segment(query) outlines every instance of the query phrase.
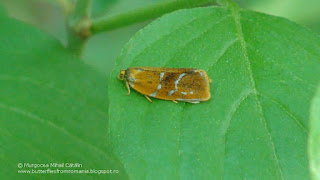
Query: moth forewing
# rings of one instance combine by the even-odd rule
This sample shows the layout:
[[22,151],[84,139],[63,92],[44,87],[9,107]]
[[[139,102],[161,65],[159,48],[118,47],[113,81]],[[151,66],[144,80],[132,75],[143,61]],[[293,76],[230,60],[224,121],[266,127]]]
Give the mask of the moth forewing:
[[[130,91],[130,87],[134,89],[147,97],[152,97],[159,99],[175,101],[183,101],[193,103],[197,103],[201,101],[205,101],[209,100],[211,96],[210,91],[210,83],[211,81],[205,71],[200,69],[186,68],[169,68],[147,67],[133,67],[126,70],[121,70],[119,74],[119,80],[125,80],[129,95]],[[150,98],[147,99],[151,101]]]

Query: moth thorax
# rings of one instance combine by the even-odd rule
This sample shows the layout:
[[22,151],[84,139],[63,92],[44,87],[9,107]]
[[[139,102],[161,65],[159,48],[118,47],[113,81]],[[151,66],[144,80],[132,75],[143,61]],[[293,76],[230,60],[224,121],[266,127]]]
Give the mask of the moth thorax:
[[118,79],[123,80],[124,80],[125,76],[125,70],[120,70],[120,72],[118,76]]

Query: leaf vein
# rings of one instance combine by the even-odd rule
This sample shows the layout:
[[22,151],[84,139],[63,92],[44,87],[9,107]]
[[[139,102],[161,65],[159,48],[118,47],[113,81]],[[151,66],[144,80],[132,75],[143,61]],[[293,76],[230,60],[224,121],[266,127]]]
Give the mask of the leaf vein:
[[248,55],[247,51],[247,47],[243,34],[240,20],[239,9],[233,5],[234,7],[231,7],[233,18],[234,16],[234,20],[237,32],[238,39],[240,40],[240,43],[243,50],[244,56],[244,58],[247,64],[247,68],[249,75],[250,80],[253,91],[253,92],[255,96],[256,103],[258,107],[260,115],[261,115],[261,120],[264,122],[265,128],[268,134],[272,148],[274,159],[275,157],[276,164],[278,167],[279,172],[281,176],[281,179],[284,179],[282,171],[280,161],[279,163],[279,159],[276,154],[274,141],[271,134],[270,130],[268,127],[266,117],[265,119],[264,114],[261,105],[260,100],[258,99],[256,86],[252,70],[250,61]]
[[291,118],[292,119],[294,120],[297,125],[298,123],[298,125],[305,133],[309,135],[309,132],[307,131],[305,126],[303,126],[302,122],[297,119],[288,109],[289,108],[287,108],[278,101],[270,97],[263,94],[259,93],[259,95],[278,105],[282,109],[287,113],[285,114],[288,114]]
[[186,102],[184,102],[184,103],[181,107],[181,115],[180,117],[182,118],[179,118],[179,127],[178,142],[177,151],[178,149],[178,153],[179,169],[179,173],[180,171],[179,176],[180,178],[178,179],[181,179],[181,168],[180,170],[181,166],[181,146],[182,132],[181,134],[182,128],[182,122],[185,108],[186,104]]
[[[182,24],[178,26],[174,29],[168,33],[162,36],[161,37],[154,41],[150,44],[144,48],[136,55],[132,58],[134,60],[129,64],[134,64],[138,59],[137,57],[141,55],[145,50],[151,47],[151,46],[159,41],[164,38],[171,35],[173,33],[184,27],[186,25],[188,25],[197,20],[202,17],[196,17],[194,18],[190,21],[184,24]],[[138,33],[142,33],[141,32],[143,29],[138,32]]]
[[[136,55],[131,59],[133,59],[131,63],[130,64],[130,65],[135,63],[135,62],[140,59],[136,57],[138,57],[147,49],[151,47],[153,47],[151,46],[164,38],[169,36],[175,32],[176,32],[182,28],[192,23],[202,17],[201,15],[200,17],[196,17],[194,18],[190,21],[184,24],[182,24],[178,26],[174,29],[168,33],[162,36],[144,48]],[[212,15],[214,13],[210,13],[208,16]]]
[[69,132],[63,128],[58,126],[52,122],[48,120],[46,120],[32,113],[22,109],[4,104],[1,101],[0,104],[0,108],[22,115],[28,118],[33,119],[37,121],[42,123],[47,124],[52,127],[56,129],[73,138],[79,142],[86,144],[86,145],[95,151],[101,154],[107,159],[111,160],[106,153],[99,148],[83,140]]
[[[230,110],[227,114],[226,121],[226,126],[223,133],[224,149],[223,153],[223,157],[225,157],[226,151],[226,137],[230,123],[233,117],[233,116],[239,108],[243,101],[244,101],[252,94],[253,94],[251,89],[246,89],[240,94],[243,94],[235,101],[234,101],[233,105]],[[224,177],[225,160],[222,168],[222,173],[223,177]],[[223,179],[225,178],[221,178]]]
[[222,58],[225,54],[235,43],[238,39],[237,38],[233,40],[228,43],[227,44],[221,51],[218,57],[215,62],[212,63],[207,70],[207,72]]
[[[216,25],[220,24],[221,23],[229,17],[231,16],[226,16],[222,18],[214,24],[208,28],[198,35],[192,38],[181,46],[176,52],[179,52],[189,44],[195,41],[196,40],[197,40],[203,36],[207,34],[206,33],[210,32],[212,29],[216,27]],[[176,53],[168,60],[167,61],[163,67],[166,67],[169,63],[172,59],[173,60],[177,53]]]
[[[18,138],[7,131],[5,131],[1,128],[0,127],[0,132],[3,132],[1,133],[7,135],[5,136],[10,136],[14,138],[15,140],[15,142],[17,142],[22,145],[33,150],[34,151],[38,152],[40,154],[44,154],[46,157],[52,159],[50,160],[54,160],[54,158],[47,153],[43,151],[41,151],[38,149],[34,147],[33,146],[30,142],[29,144],[29,141],[22,141]],[[0,106],[1,108],[1,103]]]

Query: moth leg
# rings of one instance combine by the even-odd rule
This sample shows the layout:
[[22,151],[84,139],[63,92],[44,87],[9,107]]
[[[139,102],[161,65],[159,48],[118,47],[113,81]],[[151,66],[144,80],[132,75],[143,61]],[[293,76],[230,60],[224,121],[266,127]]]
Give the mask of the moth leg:
[[130,87],[128,82],[126,80],[126,87],[128,91],[127,95],[131,94],[130,93]]
[[199,101],[186,101],[189,103],[197,104],[201,102]]
[[173,100],[171,101],[177,104],[178,102],[175,100]]
[[144,95],[148,101],[152,103],[152,100],[146,95]]

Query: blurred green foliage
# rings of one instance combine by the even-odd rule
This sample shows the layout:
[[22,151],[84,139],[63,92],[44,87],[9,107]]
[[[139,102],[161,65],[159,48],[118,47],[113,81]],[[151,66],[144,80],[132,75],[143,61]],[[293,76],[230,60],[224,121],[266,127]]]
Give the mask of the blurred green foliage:
[[[10,15],[13,17],[36,26],[52,35],[61,41],[66,46],[67,38],[65,26],[66,21],[64,18],[63,10],[57,6],[53,6],[52,3],[46,3],[49,1],[29,0],[1,0],[8,10]],[[87,43],[82,57],[84,62],[95,67],[100,72],[108,76],[114,66],[114,62],[116,58],[120,53],[122,47],[137,31],[144,27],[147,23],[140,23],[131,26],[109,32],[98,34],[90,38]],[[91,13],[93,17],[102,16],[110,16],[152,4],[162,0],[109,0],[107,1],[99,0],[97,1],[93,1]]]
[[311,175],[314,180],[319,180],[320,178],[320,127],[320,85],[319,85],[315,96],[312,101],[310,109],[310,125],[309,146],[308,148],[309,152],[309,161],[310,171]]
[[[121,165],[112,154],[108,141],[108,115],[107,111],[108,105],[106,94],[107,78],[86,65],[61,45],[61,43],[46,33],[41,32],[35,27],[1,14],[0,9],[0,20],[2,27],[0,31],[0,125],[0,176],[6,179],[17,179],[19,175],[16,171],[18,163],[70,162],[82,161],[88,167],[98,169],[106,167],[113,168],[118,168],[121,172],[117,178],[126,178],[125,173]],[[60,176],[60,178],[70,178],[70,174]],[[29,179],[36,178],[29,175]],[[90,173],[84,176],[90,177]]]
[[[66,43],[66,34],[64,14],[63,10],[53,3],[56,1],[46,0],[0,0],[5,6],[11,16],[36,26],[46,32],[53,35],[65,45]],[[139,30],[149,23],[145,22],[119,29],[109,32],[97,34],[89,39],[86,45],[82,56],[85,63],[93,66],[100,72],[106,75],[109,75],[114,65],[115,59],[119,55],[124,44]],[[268,13],[269,14],[284,17],[306,26],[319,33],[320,31],[320,0],[258,0],[235,0],[243,8]],[[93,17],[110,16],[147,6],[160,2],[167,2],[171,0],[94,0],[92,6],[92,11],[91,13]]]
[[257,1],[253,0],[238,0],[239,4],[246,9],[248,9],[266,13],[269,14],[286,18],[308,27],[319,33],[320,31],[320,0],[261,0]]

